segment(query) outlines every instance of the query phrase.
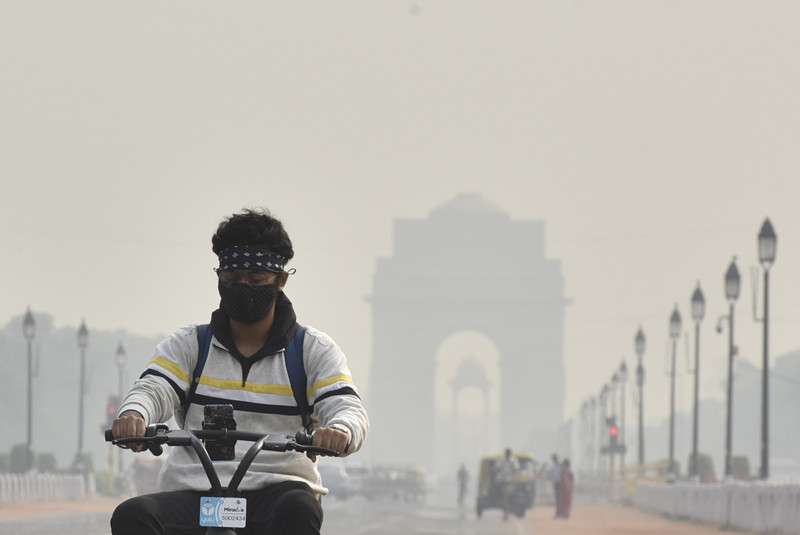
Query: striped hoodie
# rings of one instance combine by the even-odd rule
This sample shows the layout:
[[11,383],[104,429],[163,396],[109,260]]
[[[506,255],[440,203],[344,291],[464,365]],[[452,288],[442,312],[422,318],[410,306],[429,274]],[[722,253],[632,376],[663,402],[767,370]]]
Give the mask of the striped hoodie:
[[[212,317],[212,340],[207,361],[187,414],[183,414],[181,406],[189,389],[190,377],[198,357],[197,324],[183,327],[158,344],[155,355],[123,401],[119,412],[134,410],[142,414],[147,424],[165,422],[174,417],[180,426],[189,429],[202,429],[203,404],[232,403],[237,430],[292,435],[302,428],[300,413],[293,395],[284,361],[283,349],[297,328],[291,304],[284,294],[280,294],[276,314],[276,321],[265,349],[247,360],[232,348],[225,313],[218,309]],[[358,451],[362,445],[369,427],[368,418],[350,374],[344,353],[327,334],[307,325],[302,350],[308,382],[307,394],[314,428],[334,426],[347,429],[351,438],[348,454]],[[318,494],[326,494],[315,463],[301,453],[261,451],[240,485],[240,490],[257,490],[269,484],[285,481],[304,481]],[[211,486],[193,448],[175,447],[171,452],[159,476],[157,488],[162,491],[189,489],[206,490]],[[236,446],[236,459],[232,461],[216,461],[215,466],[223,486],[227,484],[251,442],[239,441]],[[281,349],[268,351],[275,343],[276,335]]]

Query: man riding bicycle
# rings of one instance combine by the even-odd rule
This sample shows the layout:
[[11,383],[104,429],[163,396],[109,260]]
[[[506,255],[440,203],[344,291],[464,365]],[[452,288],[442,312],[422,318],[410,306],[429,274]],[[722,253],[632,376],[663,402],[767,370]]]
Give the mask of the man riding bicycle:
[[[299,328],[293,306],[283,291],[290,274],[284,267],[294,255],[292,244],[281,222],[263,210],[245,210],[222,221],[212,239],[212,249],[220,261],[217,270],[220,307],[211,314],[210,327],[213,337],[196,391],[190,386],[200,350],[196,324],[183,327],[158,344],[155,355],[124,400],[112,428],[115,439],[144,436],[147,424],[165,422],[173,417],[185,429],[200,429],[203,423],[203,405],[233,404],[238,430],[292,435],[304,427],[282,355]],[[257,456],[239,487],[247,501],[247,526],[241,533],[269,533],[275,535],[319,535],[323,516],[319,496],[325,493],[313,454],[263,452]],[[307,325],[302,340],[302,357],[307,379],[307,399],[311,412],[308,430],[313,432],[313,444],[346,455],[359,450],[370,426],[342,351],[328,335]],[[158,493],[128,499],[116,509],[111,520],[113,535],[152,535],[203,533],[198,524],[200,498],[210,485],[196,454],[190,448],[174,448],[158,477]],[[230,478],[247,448],[244,444],[237,445],[234,460],[215,463],[221,479]],[[129,449],[143,452],[147,446],[136,442]]]

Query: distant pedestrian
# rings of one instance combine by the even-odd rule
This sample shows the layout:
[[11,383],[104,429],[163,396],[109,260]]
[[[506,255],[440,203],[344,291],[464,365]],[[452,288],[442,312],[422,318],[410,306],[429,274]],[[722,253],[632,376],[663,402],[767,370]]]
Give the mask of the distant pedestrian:
[[568,459],[565,459],[562,464],[561,475],[557,500],[557,509],[556,518],[569,518],[571,510],[572,497],[574,489],[574,476],[570,468],[570,463]]
[[469,474],[464,464],[462,464],[458,472],[458,505],[462,507],[465,498],[468,487]]
[[556,505],[556,516],[558,516],[558,502],[561,478],[562,476],[562,466],[558,458],[557,454],[553,453],[551,458],[553,464],[548,473],[549,477],[553,483],[553,492],[554,502]]

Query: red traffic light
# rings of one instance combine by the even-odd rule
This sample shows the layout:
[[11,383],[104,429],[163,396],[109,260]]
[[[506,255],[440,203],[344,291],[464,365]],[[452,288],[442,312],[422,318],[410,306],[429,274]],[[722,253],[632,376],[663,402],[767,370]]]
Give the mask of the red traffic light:
[[609,435],[614,437],[618,435],[618,427],[615,426],[611,426],[609,429]]
[[118,400],[117,396],[110,395],[112,396],[108,396],[106,405],[107,409],[107,414],[109,418],[113,420],[117,413],[118,407]]

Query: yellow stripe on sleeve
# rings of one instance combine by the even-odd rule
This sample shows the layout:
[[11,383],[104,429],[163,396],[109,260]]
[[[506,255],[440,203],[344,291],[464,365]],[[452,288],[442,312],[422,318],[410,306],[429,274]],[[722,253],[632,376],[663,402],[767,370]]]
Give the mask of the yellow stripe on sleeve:
[[154,357],[148,365],[154,364],[170,372],[180,379],[185,382],[190,383],[190,378],[188,373],[174,363],[168,360],[163,357]]
[[329,386],[338,382],[346,382],[354,386],[352,379],[348,376],[343,374],[329,378],[319,381],[312,386],[312,388],[307,391],[307,397],[312,398],[318,390],[327,386]]

